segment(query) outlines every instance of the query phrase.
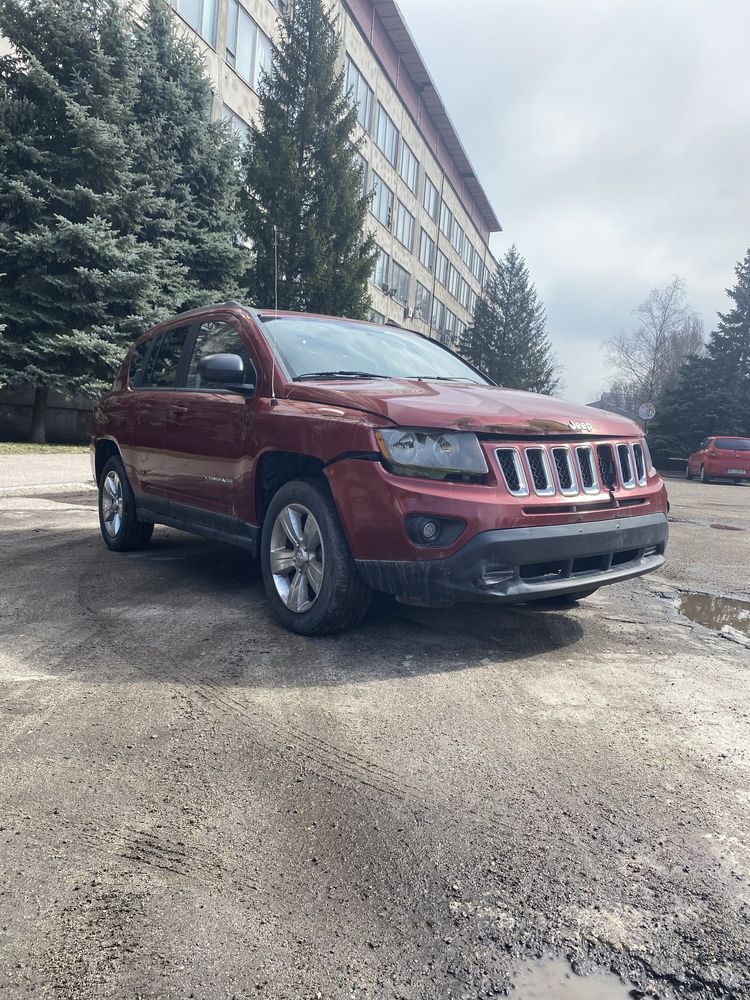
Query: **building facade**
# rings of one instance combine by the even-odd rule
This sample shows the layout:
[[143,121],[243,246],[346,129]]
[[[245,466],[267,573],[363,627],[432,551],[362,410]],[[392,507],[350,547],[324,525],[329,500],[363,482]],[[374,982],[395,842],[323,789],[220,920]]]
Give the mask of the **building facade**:
[[[482,286],[495,264],[488,247],[489,235],[501,228],[394,0],[332,0],[342,41],[346,86],[357,108],[358,132],[362,138],[361,159],[365,189],[373,194],[368,221],[380,252],[371,280],[372,319],[395,322],[449,343],[455,341],[470,322]],[[270,66],[279,13],[287,0],[170,0],[178,21],[202,48],[215,95],[215,115],[225,117],[241,135],[258,111],[258,86],[264,70]]]

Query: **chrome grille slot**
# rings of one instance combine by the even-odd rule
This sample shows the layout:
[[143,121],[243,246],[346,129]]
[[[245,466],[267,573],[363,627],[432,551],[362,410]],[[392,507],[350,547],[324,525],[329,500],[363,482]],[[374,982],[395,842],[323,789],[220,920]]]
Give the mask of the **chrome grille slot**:
[[633,463],[629,444],[617,444],[616,449],[621,481],[624,488],[633,488],[635,485],[635,479],[633,471]]
[[501,448],[496,450],[497,458],[505,484],[509,492],[515,496],[527,496],[529,492],[519,453],[516,448]]
[[645,458],[643,448],[639,442],[633,445],[633,454],[636,478],[639,485],[645,486],[647,482]]
[[567,496],[576,495],[579,491],[573,468],[570,451],[567,447],[554,447],[551,449],[558,485],[561,493]]
[[602,485],[608,490],[613,489],[617,483],[617,475],[615,462],[613,452],[611,445],[597,445],[597,452],[598,464]]
[[575,447],[575,453],[584,493],[590,494],[594,494],[599,492],[598,480],[594,458],[593,447],[586,445]]
[[554,495],[555,490],[546,449],[539,447],[525,449],[526,458],[531,476],[531,480],[536,494],[542,496]]

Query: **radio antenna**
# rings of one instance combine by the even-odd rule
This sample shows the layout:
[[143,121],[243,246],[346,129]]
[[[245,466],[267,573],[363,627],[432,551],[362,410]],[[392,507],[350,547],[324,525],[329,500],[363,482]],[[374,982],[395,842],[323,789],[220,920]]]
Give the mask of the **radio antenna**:
[[278,229],[276,224],[274,224],[274,327],[272,341],[272,361],[271,384],[271,406],[274,407],[278,405],[278,401],[275,392],[275,377],[276,345],[278,318]]

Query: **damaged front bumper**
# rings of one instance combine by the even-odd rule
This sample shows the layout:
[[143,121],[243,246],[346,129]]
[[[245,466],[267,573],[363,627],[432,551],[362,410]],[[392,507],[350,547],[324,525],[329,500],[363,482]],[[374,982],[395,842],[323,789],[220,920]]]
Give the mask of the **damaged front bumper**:
[[446,558],[403,561],[357,560],[357,566],[363,578],[373,589],[393,594],[401,600],[422,604],[448,604],[458,602],[498,602],[517,603],[587,591],[651,572],[663,565],[668,533],[666,514],[657,513],[587,523],[484,531],[475,536],[455,554]]

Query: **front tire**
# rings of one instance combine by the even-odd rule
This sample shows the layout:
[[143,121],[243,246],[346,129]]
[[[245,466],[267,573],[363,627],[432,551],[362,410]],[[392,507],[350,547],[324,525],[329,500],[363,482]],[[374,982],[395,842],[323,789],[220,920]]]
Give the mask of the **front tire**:
[[701,465],[700,470],[700,482],[703,484],[710,484],[711,481],[708,475],[706,474],[704,465]]
[[685,478],[689,481],[693,479],[693,473],[691,472],[689,463],[686,465]]
[[264,519],[261,541],[261,567],[265,589],[273,610],[284,626],[292,631],[309,636],[322,636],[347,629],[361,621],[371,602],[372,592],[362,579],[353,560],[332,498],[324,482],[296,480],[283,485],[272,499]]
[[106,545],[113,551],[132,551],[146,547],[151,539],[154,527],[152,523],[139,521],[137,517],[135,498],[122,462],[119,456],[112,456],[105,464],[100,477],[99,486],[99,517],[101,534]]

